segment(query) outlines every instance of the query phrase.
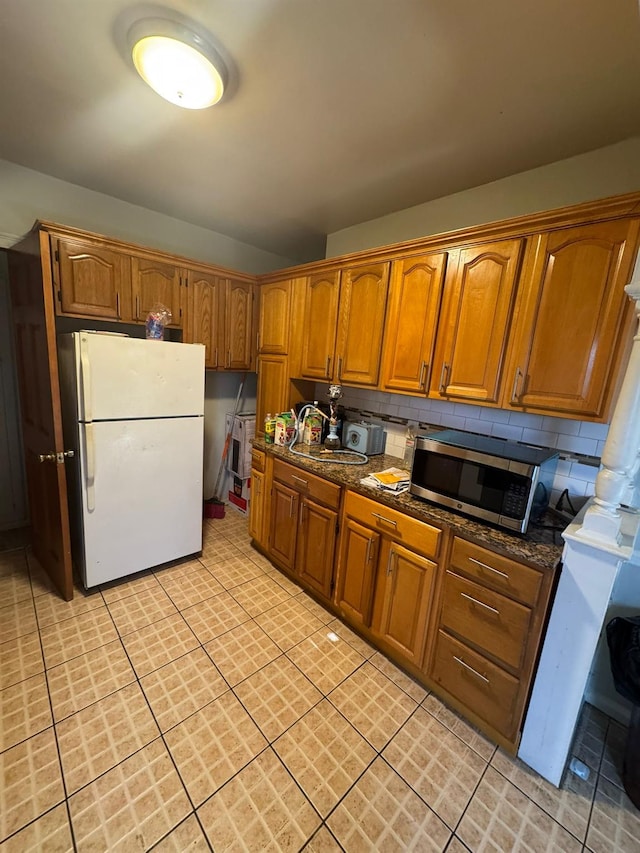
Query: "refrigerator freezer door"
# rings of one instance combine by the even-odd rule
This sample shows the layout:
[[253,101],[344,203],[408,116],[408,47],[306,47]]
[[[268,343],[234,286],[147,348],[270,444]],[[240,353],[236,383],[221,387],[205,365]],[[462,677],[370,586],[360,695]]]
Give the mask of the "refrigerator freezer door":
[[[89,425],[92,437],[86,441],[84,424],[79,425],[81,511],[82,515],[81,535],[83,540],[74,551],[82,572],[85,586],[90,587],[200,551],[202,546],[203,417],[189,417],[134,421],[107,421]],[[93,451],[93,472],[87,466],[86,447]]]
[[204,411],[204,346],[82,332],[72,334],[75,356],[78,408],[78,420],[85,422],[93,421],[202,415]]

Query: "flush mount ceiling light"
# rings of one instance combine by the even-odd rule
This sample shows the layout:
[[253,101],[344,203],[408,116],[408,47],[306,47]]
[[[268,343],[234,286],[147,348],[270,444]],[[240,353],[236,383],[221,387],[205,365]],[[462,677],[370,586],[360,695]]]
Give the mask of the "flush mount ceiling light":
[[186,26],[167,19],[151,18],[138,21],[128,31],[128,40],[134,65],[139,74],[151,88],[164,98],[174,104],[189,109],[202,109],[218,103],[222,97],[226,81],[226,69],[216,50],[201,36]]

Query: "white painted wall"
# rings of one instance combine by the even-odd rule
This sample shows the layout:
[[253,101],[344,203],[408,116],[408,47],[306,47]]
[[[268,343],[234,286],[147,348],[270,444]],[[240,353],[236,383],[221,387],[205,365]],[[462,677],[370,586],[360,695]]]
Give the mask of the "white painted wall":
[[[225,440],[225,415],[234,411],[237,394],[243,373],[217,373],[213,371],[207,371],[205,389],[205,437],[204,460],[204,498],[214,497],[214,489],[218,473]],[[256,374],[247,374],[239,407],[239,413],[256,413],[256,395],[257,379]],[[225,501],[231,479],[225,471],[222,476],[219,497]]]
[[46,175],[0,159],[0,247],[9,247],[29,231],[37,219],[46,220],[98,233],[237,270],[257,274],[288,266],[295,263],[290,259],[264,251],[221,234]]
[[613,145],[538,168],[403,210],[328,235],[326,257],[334,257],[343,254],[445,232],[628,192],[640,190],[640,136]]

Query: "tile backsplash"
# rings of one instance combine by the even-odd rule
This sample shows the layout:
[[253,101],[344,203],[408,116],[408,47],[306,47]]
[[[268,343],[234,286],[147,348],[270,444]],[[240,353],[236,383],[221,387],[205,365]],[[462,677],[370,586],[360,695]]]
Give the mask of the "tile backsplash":
[[[446,427],[557,449],[560,453],[551,499],[552,506],[566,488],[577,510],[594,491],[595,479],[599,469],[599,461],[608,432],[609,424],[599,424],[470,405],[388,393],[367,389],[344,387],[344,396],[340,401],[347,411],[347,419],[378,421],[382,419],[387,434],[386,453],[402,458],[404,454],[405,438],[408,421],[436,427]],[[319,383],[316,387],[317,400],[326,401],[328,386]],[[398,423],[386,418],[398,419]]]

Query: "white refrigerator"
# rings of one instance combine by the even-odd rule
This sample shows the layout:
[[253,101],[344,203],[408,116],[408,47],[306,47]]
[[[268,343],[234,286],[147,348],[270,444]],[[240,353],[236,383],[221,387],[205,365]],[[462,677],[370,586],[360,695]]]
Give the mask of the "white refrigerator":
[[129,338],[124,335],[83,331],[60,335],[58,348],[65,443],[76,453],[68,462],[68,484],[73,560],[85,586],[89,588],[202,550],[204,370],[204,345]]

